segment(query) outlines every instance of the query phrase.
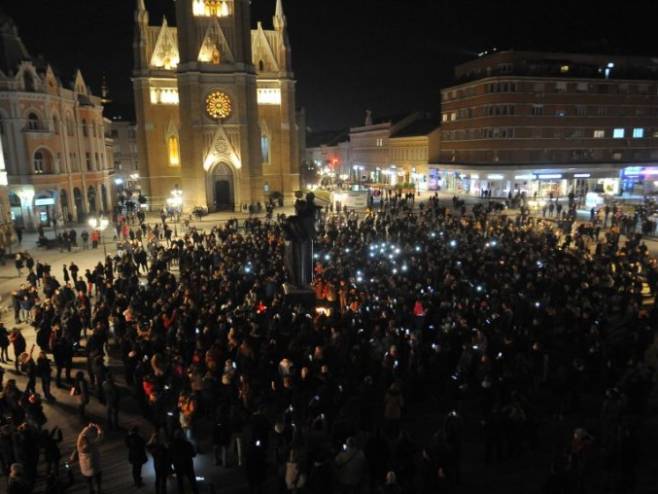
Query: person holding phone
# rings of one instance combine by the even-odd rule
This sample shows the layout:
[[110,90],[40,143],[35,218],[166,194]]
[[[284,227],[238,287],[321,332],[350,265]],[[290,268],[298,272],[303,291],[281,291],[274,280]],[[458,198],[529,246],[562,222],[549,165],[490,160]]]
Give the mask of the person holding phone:
[[90,494],[100,494],[102,477],[100,452],[98,444],[103,438],[103,432],[99,425],[90,422],[80,433],[76,442],[76,447],[71,457],[71,463],[78,459],[81,474],[86,480]]

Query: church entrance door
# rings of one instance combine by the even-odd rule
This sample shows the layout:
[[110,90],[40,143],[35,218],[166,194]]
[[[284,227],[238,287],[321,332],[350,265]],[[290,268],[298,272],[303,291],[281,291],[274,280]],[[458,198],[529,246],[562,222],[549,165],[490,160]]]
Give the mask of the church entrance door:
[[226,180],[215,180],[215,207],[216,211],[224,211],[233,210],[233,205],[231,195],[230,187],[230,183]]
[[219,163],[213,170],[210,178],[212,189],[212,193],[213,201],[212,205],[215,211],[234,211],[234,189],[233,174],[229,166],[223,163]]

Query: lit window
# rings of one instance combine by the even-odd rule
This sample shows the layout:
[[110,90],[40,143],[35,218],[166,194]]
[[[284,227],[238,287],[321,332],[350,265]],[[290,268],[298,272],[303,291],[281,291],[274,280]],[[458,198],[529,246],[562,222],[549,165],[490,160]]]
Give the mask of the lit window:
[[454,112],[450,114],[450,119],[451,121],[455,121],[457,118],[457,113]]
[[570,69],[569,65],[562,65],[560,69],[561,73],[568,73]]
[[168,146],[169,162],[170,166],[176,166],[180,165],[180,157],[178,137],[174,136],[170,136],[168,139]]
[[447,113],[444,113],[442,116],[442,120],[443,122],[447,122],[448,121],[448,117],[449,117]]
[[263,163],[268,164],[270,163],[270,140],[268,136],[266,135],[262,135],[261,138],[261,151],[262,155]]
[[596,138],[605,138],[605,130],[594,130],[593,137]]
[[257,101],[259,105],[273,105],[277,106],[282,104],[282,99],[281,90],[278,88],[258,88],[257,93]]
[[639,139],[640,138],[644,138],[644,129],[642,128],[634,128],[633,131],[633,138]]
[[624,138],[625,134],[625,129],[621,128],[615,128],[613,132],[613,137],[616,139],[620,139]]

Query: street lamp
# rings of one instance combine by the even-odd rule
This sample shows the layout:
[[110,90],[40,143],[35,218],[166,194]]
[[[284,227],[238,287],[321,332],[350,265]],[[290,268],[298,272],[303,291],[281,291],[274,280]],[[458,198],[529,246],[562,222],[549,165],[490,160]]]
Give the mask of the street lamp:
[[168,206],[174,210],[176,214],[177,221],[178,221],[182,209],[183,201],[183,192],[178,186],[172,190],[170,198],[167,201]]
[[109,220],[102,216],[99,218],[91,217],[88,221],[89,226],[94,230],[100,231],[100,236],[101,244],[103,245],[104,255],[105,259],[107,257],[107,253],[105,243],[104,244],[103,232],[109,225]]

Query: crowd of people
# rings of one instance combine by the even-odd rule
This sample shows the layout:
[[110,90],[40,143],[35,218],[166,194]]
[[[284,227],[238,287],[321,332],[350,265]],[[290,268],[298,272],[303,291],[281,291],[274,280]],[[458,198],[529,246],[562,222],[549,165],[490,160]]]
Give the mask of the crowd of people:
[[[0,345],[13,334],[15,368],[26,376],[26,386],[20,391],[15,378],[6,380],[0,400],[0,456],[11,494],[29,493],[36,482],[40,455],[46,460],[49,487],[63,489],[59,449],[61,435],[49,422],[35,384],[40,380],[44,400],[54,400],[50,391],[52,358],[56,385],[66,389],[85,426],[76,441],[75,458],[92,494],[101,490],[102,458],[99,447],[105,430],[119,431],[119,411],[134,399],[146,422],[147,435],[132,427],[125,441],[136,487],[142,485],[142,464],[153,461],[157,494],[166,493],[173,466],[178,492],[199,492],[194,457],[208,454],[219,468],[242,468],[251,492],[337,493],[441,493],[468,482],[462,474],[503,462],[519,462],[526,451],[550,450],[553,458],[546,464],[544,488],[546,493],[582,492],[601,481],[593,476],[602,467],[617,492],[632,492],[639,460],[638,434],[647,410],[655,370],[651,358],[658,311],[646,294],[658,291],[658,265],[638,236],[623,242],[615,231],[588,242],[583,231],[563,235],[551,224],[524,214],[509,218],[484,206],[455,209],[435,198],[414,207],[407,198],[393,198],[365,216],[347,212],[318,218],[314,260],[314,305],[286,294],[285,236],[280,222],[250,218],[240,229],[236,220],[204,232],[192,227],[176,236],[165,220],[158,227],[118,225],[118,252],[82,275],[69,264],[58,277],[50,267],[39,276],[30,269],[19,299],[16,321],[28,321],[36,330],[37,359],[19,330],[0,329]],[[88,407],[93,400],[105,406],[105,426],[89,423]],[[85,364],[72,375],[76,356]],[[33,304],[24,309],[19,300],[27,297]]]

